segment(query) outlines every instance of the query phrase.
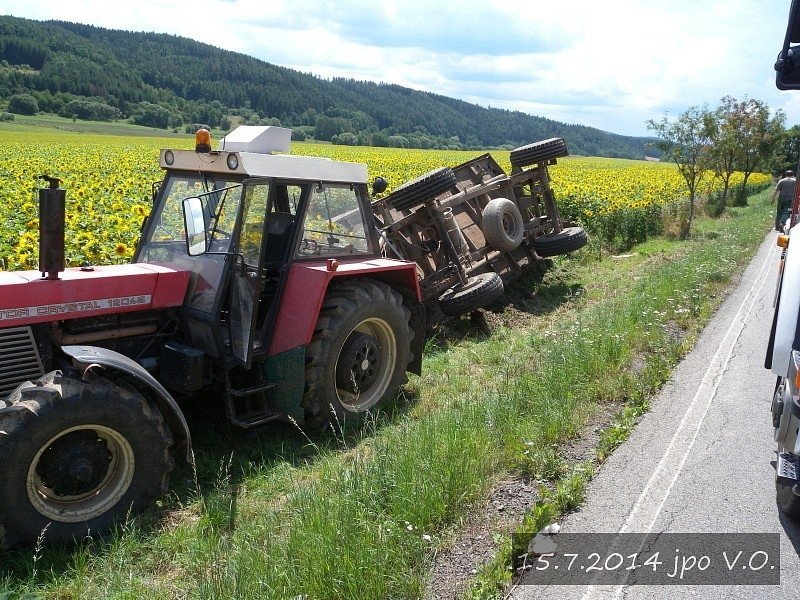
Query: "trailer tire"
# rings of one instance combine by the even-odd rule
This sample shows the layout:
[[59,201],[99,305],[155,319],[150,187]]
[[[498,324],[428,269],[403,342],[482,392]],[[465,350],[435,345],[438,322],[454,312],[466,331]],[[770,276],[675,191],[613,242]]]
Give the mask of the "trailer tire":
[[19,544],[34,544],[41,535],[46,542],[68,543],[108,531],[113,525],[146,508],[151,501],[165,493],[173,465],[171,433],[159,409],[132,387],[87,372],[85,381],[64,376],[56,371],[21,386],[13,393],[7,406],[0,413],[0,457],[3,484],[0,488],[0,549]]
[[361,423],[365,415],[381,403],[394,397],[406,379],[406,368],[412,358],[410,347],[413,333],[409,325],[410,311],[404,305],[401,295],[383,282],[361,279],[335,284],[326,294],[311,343],[307,346],[305,394],[302,401],[306,425],[313,429],[323,429],[330,426],[340,430]]
[[519,246],[523,239],[525,231],[523,218],[517,205],[511,200],[504,198],[495,198],[490,201],[482,211],[482,231],[487,243],[493,248],[502,252],[509,252],[514,250]]
[[569,155],[565,141],[561,138],[551,138],[516,148],[510,152],[510,160],[512,167],[521,167],[533,165]]
[[408,210],[431,200],[451,188],[458,181],[455,174],[449,167],[445,167],[432,170],[416,178],[402,184],[385,198],[389,205],[398,210]]
[[792,487],[780,484],[776,482],[776,499],[779,509],[791,519],[800,523],[800,498],[793,492]]
[[578,226],[565,228],[559,234],[549,234],[536,238],[531,242],[536,253],[541,257],[550,257],[565,254],[579,249],[585,246],[588,242],[588,237],[584,229]]
[[453,317],[465,314],[486,306],[500,297],[504,291],[504,285],[500,276],[494,272],[480,274],[469,279],[465,285],[459,284],[448,290],[439,297],[439,308],[446,316]]

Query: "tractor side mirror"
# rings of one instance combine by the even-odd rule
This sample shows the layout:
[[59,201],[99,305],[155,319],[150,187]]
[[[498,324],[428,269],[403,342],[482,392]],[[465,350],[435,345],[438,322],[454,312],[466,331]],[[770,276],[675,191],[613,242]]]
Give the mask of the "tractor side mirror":
[[185,229],[186,233],[187,251],[190,256],[195,256],[203,254],[207,251],[208,247],[207,231],[205,221],[202,200],[198,197],[190,197],[185,199],[182,204],[183,208]]

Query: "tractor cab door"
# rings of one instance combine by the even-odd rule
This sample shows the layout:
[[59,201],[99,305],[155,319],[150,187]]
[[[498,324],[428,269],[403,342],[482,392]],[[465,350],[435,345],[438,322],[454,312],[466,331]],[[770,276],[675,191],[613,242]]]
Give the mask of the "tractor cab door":
[[[134,262],[158,264],[189,273],[190,278],[180,317],[180,328],[189,344],[219,362],[228,361],[229,340],[224,338],[229,334],[220,327],[220,314],[228,296],[229,281],[241,262],[235,251],[236,234],[240,220],[243,187],[241,177],[230,177],[201,172],[169,171],[159,189],[153,213],[147,220]],[[187,228],[187,220],[192,226]]]
[[275,314],[280,296],[281,283],[287,272],[286,267],[294,234],[294,222],[300,200],[306,192],[307,185],[301,186],[264,178],[246,180],[243,192],[241,225],[239,229],[238,249],[242,262],[242,268],[235,270],[231,278],[229,311],[230,349],[232,358],[235,363],[249,368],[253,353],[261,349],[264,343],[271,315]]
[[234,269],[230,283],[229,318],[228,316],[230,353],[233,363],[249,368],[253,352],[257,344],[254,338],[256,329],[259,300],[263,285],[262,269],[264,257],[263,248],[265,221],[270,203],[270,193],[273,183],[271,179],[246,181],[243,190],[242,209],[237,246],[241,260],[240,268]]

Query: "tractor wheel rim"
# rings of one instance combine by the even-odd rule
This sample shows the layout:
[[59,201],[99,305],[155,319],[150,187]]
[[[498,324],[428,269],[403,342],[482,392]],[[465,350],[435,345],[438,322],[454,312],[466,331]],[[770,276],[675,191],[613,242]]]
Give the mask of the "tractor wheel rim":
[[135,462],[133,449],[125,437],[113,429],[100,425],[81,425],[66,430],[53,437],[39,449],[29,467],[26,482],[28,498],[38,512],[52,521],[63,522],[82,522],[99,516],[111,509],[126,493],[133,479]]
[[346,390],[352,393],[368,389],[380,372],[381,360],[381,350],[376,337],[359,332],[353,332],[348,338],[341,352],[336,374],[337,388]]
[[[337,394],[340,402],[347,411],[361,412],[377,404],[390,385],[397,357],[397,344],[395,334],[392,328],[385,320],[378,318],[370,318],[363,321],[354,328],[350,335],[357,333],[366,334],[358,340],[359,345],[352,360],[340,365],[343,352],[340,352],[335,369],[337,376]],[[343,349],[349,344],[346,340]]]

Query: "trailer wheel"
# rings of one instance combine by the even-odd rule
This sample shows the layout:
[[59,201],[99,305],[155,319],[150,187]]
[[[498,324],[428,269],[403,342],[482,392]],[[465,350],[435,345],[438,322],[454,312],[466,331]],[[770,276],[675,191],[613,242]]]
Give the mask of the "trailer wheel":
[[532,242],[535,252],[541,257],[550,257],[565,254],[579,249],[585,246],[588,242],[588,237],[585,231],[580,227],[567,227],[557,234],[549,234],[535,238]]
[[43,534],[46,542],[71,542],[108,531],[114,523],[140,511],[165,492],[173,463],[171,452],[172,436],[159,410],[132,387],[117,385],[100,376],[90,375],[88,381],[68,378],[55,371],[32,383],[24,384],[13,393],[9,404],[0,413],[0,461],[3,484],[0,488],[0,549],[20,543],[32,544]]
[[317,323],[314,336],[306,351],[306,389],[302,403],[305,413],[306,424],[313,429],[320,429],[330,426],[341,428],[360,423],[366,413],[384,401],[394,397],[405,380],[406,368],[411,359],[410,344],[413,334],[409,326],[410,312],[403,304],[402,296],[385,283],[369,280],[355,280],[338,284],[330,289],[326,296]]
[[455,174],[448,166],[430,171],[401,185],[386,197],[388,204],[398,210],[408,210],[431,200],[451,188],[458,181]]
[[511,200],[504,198],[497,198],[491,200],[482,211],[482,231],[488,244],[495,249],[502,252],[510,252],[517,248],[523,240],[524,234],[524,221],[517,205]]
[[791,486],[782,485],[776,482],[776,498],[778,506],[783,513],[793,520],[800,522],[800,498],[792,490]]
[[562,138],[552,138],[516,148],[510,152],[510,160],[512,167],[521,167],[533,165],[568,155],[566,144]]
[[439,307],[444,314],[451,317],[458,316],[482,308],[500,297],[504,291],[504,283],[498,274],[494,272],[480,274],[469,279],[466,284],[458,284],[441,295],[439,299]]

